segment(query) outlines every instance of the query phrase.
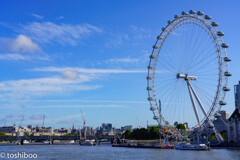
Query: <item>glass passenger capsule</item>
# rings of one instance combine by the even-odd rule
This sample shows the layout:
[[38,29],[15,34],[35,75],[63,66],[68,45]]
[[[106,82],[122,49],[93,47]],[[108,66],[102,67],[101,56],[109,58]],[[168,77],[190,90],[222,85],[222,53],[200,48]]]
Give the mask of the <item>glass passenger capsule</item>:
[[229,72],[227,71],[223,73],[225,74],[223,75],[227,76],[231,76],[233,75]]
[[155,57],[156,56],[152,54],[151,56],[150,54],[150,59],[154,59]]
[[184,15],[188,15],[188,13],[184,11],[183,10],[181,14]]
[[153,79],[149,76],[147,76],[146,78],[147,80],[151,80]]
[[224,36],[224,33],[220,31],[218,31],[217,34],[219,36]]
[[176,19],[181,17],[179,15],[175,15],[174,18],[176,18]]
[[205,14],[201,11],[199,11],[198,10],[197,15],[201,16]]
[[206,15],[203,17],[207,20],[210,20],[211,18],[211,16],[207,15]]
[[217,113],[215,113],[214,116],[216,118],[220,118],[221,116],[221,114]]
[[148,101],[153,101],[153,98],[152,97],[148,97]]
[[153,69],[153,67],[149,65],[147,68],[149,69]]
[[153,45],[153,49],[158,49],[158,46],[157,45]]
[[208,127],[209,128],[213,128],[215,126],[213,124],[209,124]]
[[224,61],[229,62],[231,61],[231,58],[229,57],[224,57]]
[[230,88],[225,86],[224,88],[223,86],[223,90],[226,91],[230,91]]
[[222,105],[226,105],[227,103],[223,101],[219,101],[219,104]]
[[230,46],[228,44],[224,43],[222,43],[221,46],[223,48],[228,48]]
[[214,27],[216,27],[220,25],[216,22],[213,22],[210,24]]
[[192,10],[190,10],[189,13],[192,14],[196,14],[196,11]]
[[145,88],[148,90],[152,90],[152,88],[150,87]]
[[159,119],[159,117],[157,116],[153,116],[154,121],[155,120]]
[[150,107],[151,112],[152,111],[156,110],[156,108],[154,107]]
[[157,36],[157,39],[160,40],[163,38],[161,36]]

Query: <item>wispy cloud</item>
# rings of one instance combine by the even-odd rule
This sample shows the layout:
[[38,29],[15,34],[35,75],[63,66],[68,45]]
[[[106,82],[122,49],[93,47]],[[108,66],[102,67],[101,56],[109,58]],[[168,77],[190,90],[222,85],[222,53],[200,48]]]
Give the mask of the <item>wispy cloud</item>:
[[120,58],[116,59],[110,59],[109,62],[114,63],[138,63],[139,61],[139,59],[135,58]]
[[4,54],[0,54],[0,60],[11,60],[15,61],[26,60],[33,60],[31,59],[40,60],[49,60],[49,56],[45,55],[30,55],[15,53],[2,53]]
[[123,105],[117,105],[115,104],[111,105],[107,104],[105,105],[51,105],[35,106],[30,106],[27,108],[114,108],[123,107],[127,107]]
[[158,33],[158,32],[145,28],[134,25],[130,25],[132,26],[129,26],[127,31],[125,32],[108,32],[107,40],[104,45],[109,48],[125,47],[129,47],[144,46],[149,44],[146,44],[146,40],[150,41],[151,42],[155,37]]
[[25,56],[20,54],[15,53],[11,54],[13,53],[8,53],[6,54],[0,54],[0,60],[28,60],[29,58],[29,56]]
[[39,120],[43,119],[43,116],[45,115],[33,115],[28,118],[31,120]]
[[59,20],[64,19],[66,17],[62,16],[60,16],[55,19]]
[[37,15],[39,14],[32,13],[31,15],[36,18],[39,19],[43,19],[43,16]]
[[76,45],[77,41],[77,40],[85,38],[95,33],[101,33],[102,31],[101,29],[95,26],[88,24],[75,24],[77,25],[70,24],[66,24],[64,23],[58,24],[51,22],[44,22],[42,23],[38,22],[34,22],[26,25],[23,25],[21,30],[19,31],[23,33],[30,36],[33,39],[41,43],[50,43],[55,42],[59,43],[63,45],[68,44],[72,45]]
[[72,120],[64,120],[56,122],[56,124],[72,124],[76,121]]
[[70,67],[43,67],[41,68],[37,68],[30,70],[33,71],[50,72],[58,72],[71,71],[75,71],[79,73],[93,74],[95,73],[108,74],[117,73],[115,74],[120,73],[145,73],[148,71],[146,70],[133,70],[117,69],[94,69],[96,68],[92,69],[88,68]]
[[82,83],[93,80],[94,78],[93,76],[83,75],[79,75],[79,78],[74,80],[70,79],[66,79],[59,77],[52,77],[33,79],[29,79],[13,80],[0,82],[0,92],[6,97],[13,97],[17,99],[20,98],[26,97],[39,96],[55,94],[59,94],[69,92],[85,90],[90,90],[97,89],[101,87],[100,85],[83,85]]

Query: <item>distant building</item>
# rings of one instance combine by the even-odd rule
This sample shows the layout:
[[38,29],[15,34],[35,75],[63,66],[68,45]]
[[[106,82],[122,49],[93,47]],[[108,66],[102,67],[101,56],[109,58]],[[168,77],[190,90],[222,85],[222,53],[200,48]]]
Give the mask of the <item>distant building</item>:
[[188,127],[188,123],[186,121],[183,125],[185,126],[185,129],[189,128]]
[[219,133],[226,131],[227,133],[228,129],[228,125],[227,125],[229,117],[229,112],[227,111],[222,110],[218,112],[221,116],[220,118],[216,118],[213,122],[214,126]]
[[234,85],[234,89],[235,103],[235,108],[239,110],[240,112],[240,80],[238,85]]
[[112,124],[110,123],[105,123],[107,124],[103,123],[102,124],[101,128],[100,126],[100,131],[107,132],[111,131],[112,129]]
[[0,132],[2,132],[8,135],[14,135],[12,136],[16,135],[17,130],[18,132],[18,127],[12,126],[3,126],[5,127],[0,127]]
[[227,111],[222,110],[217,113],[221,114],[221,118],[224,120],[228,120],[229,118],[229,112]]
[[94,129],[93,128],[93,127],[86,126],[84,129],[83,128],[81,132],[84,133],[82,134],[86,133],[86,136],[94,136],[96,134],[96,130]]
[[133,131],[132,130],[132,125],[127,125],[123,127],[121,127],[121,131],[123,132],[127,130]]

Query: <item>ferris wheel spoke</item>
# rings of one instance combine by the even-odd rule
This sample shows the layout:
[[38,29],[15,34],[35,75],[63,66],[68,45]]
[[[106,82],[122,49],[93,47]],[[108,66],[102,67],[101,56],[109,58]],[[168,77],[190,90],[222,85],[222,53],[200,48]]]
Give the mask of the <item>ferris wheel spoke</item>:
[[191,68],[191,69],[196,66],[199,66],[197,65],[204,62],[204,61],[209,59],[210,57],[215,56],[214,53],[209,55],[205,57],[200,58],[202,57],[198,56],[197,59],[198,60],[192,60],[190,66],[189,64],[189,68]]
[[[215,61],[216,58],[215,57],[211,59],[210,60],[203,64],[200,65],[202,66],[199,66],[193,70],[190,70],[193,72],[200,69],[204,66],[205,66],[210,63]],[[200,61],[199,62],[200,64]]]
[[[190,54],[189,55],[189,60],[193,59],[193,57],[197,54],[192,54],[195,53],[194,50],[194,46],[196,51],[196,46],[197,42],[200,42],[198,41],[202,39],[200,38],[202,38],[204,34],[202,33],[204,33],[201,29],[201,32],[197,32],[197,36],[194,37],[196,37],[194,42],[191,48],[189,49],[193,52]],[[199,29],[200,27],[199,26],[195,24],[195,27],[196,25]],[[200,47],[200,44],[197,45]],[[199,41],[201,42],[203,41]]]

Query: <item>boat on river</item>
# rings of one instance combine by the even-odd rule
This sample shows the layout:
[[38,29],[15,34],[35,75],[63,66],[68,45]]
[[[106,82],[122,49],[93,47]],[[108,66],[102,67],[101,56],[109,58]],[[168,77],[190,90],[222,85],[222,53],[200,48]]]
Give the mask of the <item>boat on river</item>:
[[185,143],[181,143],[177,145],[176,144],[175,149],[180,150],[208,150],[211,148],[205,144],[195,144]]
[[87,140],[82,143],[79,145],[86,146],[92,146],[96,145],[95,140]]

